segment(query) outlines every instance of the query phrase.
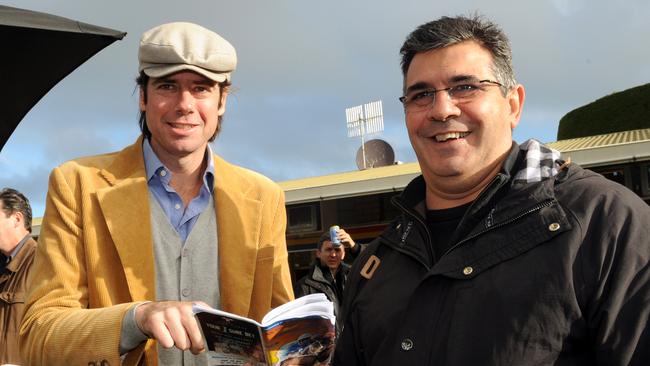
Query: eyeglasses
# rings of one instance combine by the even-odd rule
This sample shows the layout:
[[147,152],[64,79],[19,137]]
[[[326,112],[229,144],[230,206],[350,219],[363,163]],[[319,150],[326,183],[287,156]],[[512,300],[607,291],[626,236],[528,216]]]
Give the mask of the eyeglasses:
[[499,82],[486,79],[475,82],[469,82],[440,89],[431,89],[419,91],[398,98],[402,103],[406,111],[421,111],[430,108],[435,101],[436,93],[444,91],[446,92],[451,100],[457,102],[470,100],[475,97],[481,92],[484,91],[484,87],[489,86],[496,86],[503,87],[503,85]]

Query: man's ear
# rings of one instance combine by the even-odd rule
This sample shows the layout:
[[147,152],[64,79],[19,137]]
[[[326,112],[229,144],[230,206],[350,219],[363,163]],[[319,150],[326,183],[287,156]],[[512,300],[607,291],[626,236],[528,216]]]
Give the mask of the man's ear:
[[145,104],[144,92],[141,86],[139,89],[139,105],[140,111],[145,111],[146,103]]
[[523,107],[525,99],[525,90],[523,85],[519,84],[509,91],[507,96],[510,109],[509,120],[510,118],[510,126],[513,130],[518,124],[520,120]]
[[11,216],[14,220],[14,226],[15,228],[20,227],[24,227],[24,217],[21,211],[16,211],[15,212],[11,214]]
[[226,108],[226,104],[227,100],[228,92],[227,88],[222,88],[220,98],[220,103],[218,113],[219,116],[222,116],[225,112]]

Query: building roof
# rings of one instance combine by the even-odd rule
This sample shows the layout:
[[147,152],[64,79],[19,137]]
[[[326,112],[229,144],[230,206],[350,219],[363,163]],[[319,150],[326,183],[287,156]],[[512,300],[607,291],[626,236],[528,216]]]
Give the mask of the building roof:
[[569,158],[584,167],[590,167],[602,165],[607,165],[620,164],[637,161],[650,160],[650,128],[583,137],[558,141],[547,144],[550,146],[562,152],[562,158],[566,160]]
[[607,146],[626,144],[641,142],[650,140],[650,128],[641,129],[598,135],[564,140],[548,143],[548,145],[563,152]]
[[331,199],[402,190],[410,180],[420,174],[420,168],[418,163],[399,164],[357,171],[346,172],[314,177],[278,182],[285,193],[287,203],[297,203],[323,199]]

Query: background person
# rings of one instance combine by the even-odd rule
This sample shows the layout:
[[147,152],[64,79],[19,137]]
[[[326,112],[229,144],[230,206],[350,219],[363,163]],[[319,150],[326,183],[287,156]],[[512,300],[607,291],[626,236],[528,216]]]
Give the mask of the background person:
[[193,365],[206,363],[206,353],[194,356],[204,350],[205,344],[191,309],[193,302],[203,302],[213,307],[258,320],[272,308],[293,299],[285,239],[286,218],[283,191],[266,177],[228,163],[211,151],[208,142],[215,139],[223,119],[231,77],[237,62],[235,50],[230,43],[214,32],[192,23],[167,23],[145,32],[141,38],[139,51],[140,123],[142,134],[134,144],[119,152],[70,161],[54,169],[51,174],[41,236],[42,243],[37,253],[21,331],[21,351],[27,363],[36,365],[111,364],[139,364]]
[[28,274],[32,265],[37,243],[31,238],[32,224],[32,213],[29,201],[22,193],[10,188],[3,188],[0,192],[0,364],[23,364],[18,349],[18,338],[20,323],[23,314],[27,279]]
[[[335,315],[338,316],[340,312],[346,280],[351,266],[343,261],[346,254],[346,248],[354,256],[358,255],[361,249],[344,229],[340,229],[336,232],[341,245],[333,245],[329,231],[324,232],[319,239],[315,253],[316,257],[313,264],[311,265],[309,273],[298,281],[294,288],[295,296],[299,297],[315,293],[322,293],[326,295],[329,300],[333,302]],[[339,329],[339,322],[336,321],[337,329]]]
[[403,101],[407,130],[423,174],[413,180],[395,202],[402,214],[356,260],[348,279],[343,309],[344,329],[335,350],[334,365],[647,365],[650,359],[650,305],[650,208],[630,190],[597,174],[561,160],[559,153],[531,139],[520,145],[512,141],[512,130],[518,125],[525,97],[524,87],[515,81],[508,38],[496,24],[478,17],[444,17],[419,27],[408,36],[402,47]]

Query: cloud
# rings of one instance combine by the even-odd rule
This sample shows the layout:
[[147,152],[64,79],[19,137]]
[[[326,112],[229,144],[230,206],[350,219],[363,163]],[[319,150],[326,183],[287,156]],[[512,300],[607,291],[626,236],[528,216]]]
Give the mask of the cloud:
[[[39,217],[43,215],[49,174],[51,168],[42,165],[29,168],[18,174],[14,174],[2,175],[0,188],[8,187],[13,188],[23,193],[30,201],[34,217]],[[0,161],[0,170],[5,170],[6,165],[4,161]]]
[[571,16],[572,15],[584,8],[587,3],[585,0],[551,0],[551,4],[552,3],[559,14],[565,17]]

